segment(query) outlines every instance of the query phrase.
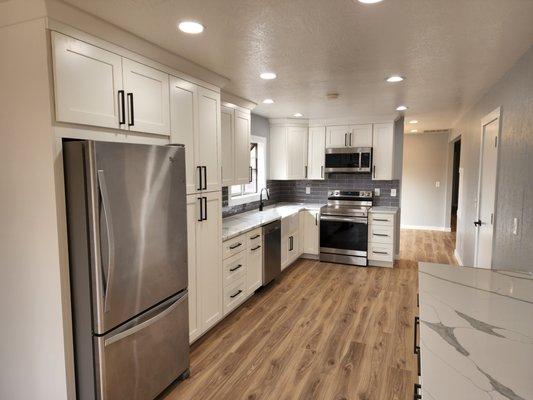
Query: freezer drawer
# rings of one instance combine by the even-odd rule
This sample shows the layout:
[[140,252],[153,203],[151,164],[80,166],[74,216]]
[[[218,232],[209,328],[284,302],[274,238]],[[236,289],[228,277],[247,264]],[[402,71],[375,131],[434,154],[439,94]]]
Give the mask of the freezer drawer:
[[152,400],[189,367],[188,312],[188,296],[186,292],[172,298],[104,336],[95,337],[95,357],[97,365],[97,373],[101,378],[101,387],[97,389],[101,400],[127,399],[132,400]]

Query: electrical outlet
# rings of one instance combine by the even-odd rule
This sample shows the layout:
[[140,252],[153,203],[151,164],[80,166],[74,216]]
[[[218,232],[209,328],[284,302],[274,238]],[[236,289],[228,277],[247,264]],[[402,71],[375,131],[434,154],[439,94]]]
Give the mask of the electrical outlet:
[[435,187],[438,188],[440,187],[440,181],[436,181],[435,183]]
[[391,197],[395,197],[397,196],[397,192],[395,188],[393,189],[391,189],[391,194],[390,192]]
[[307,194],[311,194],[311,188],[310,187],[306,187],[305,189],[305,193]]
[[375,188],[374,191],[374,195],[376,196],[380,196],[380,188]]

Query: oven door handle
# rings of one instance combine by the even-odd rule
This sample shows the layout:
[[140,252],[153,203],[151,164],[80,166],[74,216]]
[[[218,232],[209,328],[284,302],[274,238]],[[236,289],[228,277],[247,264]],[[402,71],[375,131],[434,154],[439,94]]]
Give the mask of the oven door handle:
[[368,224],[368,220],[367,218],[357,217],[342,217],[325,215],[321,215],[320,220],[322,221],[326,221],[347,222],[351,222],[355,223]]

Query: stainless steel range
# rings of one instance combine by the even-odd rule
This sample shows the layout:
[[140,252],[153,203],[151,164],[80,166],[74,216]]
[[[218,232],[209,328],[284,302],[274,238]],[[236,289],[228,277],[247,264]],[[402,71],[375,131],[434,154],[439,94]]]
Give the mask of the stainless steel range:
[[363,266],[367,266],[368,228],[368,211],[372,206],[373,195],[371,191],[340,191],[328,191],[328,203],[320,209],[320,260],[323,261],[340,263]]

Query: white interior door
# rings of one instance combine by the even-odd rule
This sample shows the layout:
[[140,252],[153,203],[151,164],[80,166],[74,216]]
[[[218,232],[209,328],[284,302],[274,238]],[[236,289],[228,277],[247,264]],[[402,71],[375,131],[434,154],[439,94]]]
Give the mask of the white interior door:
[[129,130],[164,135],[170,135],[170,116],[169,93],[169,75],[163,72],[128,59],[123,58],[123,71],[124,87],[127,95],[128,121]]
[[118,55],[56,32],[52,32],[54,83],[55,87],[56,119],[62,122],[69,122],[117,129],[126,126],[122,121],[124,117],[118,93],[122,88],[122,58]]
[[482,120],[481,131],[480,158],[480,169],[478,187],[477,219],[474,223],[476,227],[476,237],[475,266],[483,268],[491,268],[492,264],[492,257],[495,203],[498,150],[497,152],[500,121],[500,110],[497,109]]

